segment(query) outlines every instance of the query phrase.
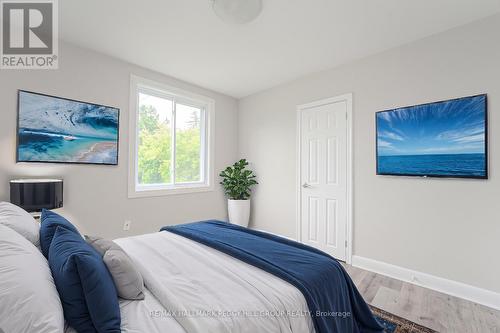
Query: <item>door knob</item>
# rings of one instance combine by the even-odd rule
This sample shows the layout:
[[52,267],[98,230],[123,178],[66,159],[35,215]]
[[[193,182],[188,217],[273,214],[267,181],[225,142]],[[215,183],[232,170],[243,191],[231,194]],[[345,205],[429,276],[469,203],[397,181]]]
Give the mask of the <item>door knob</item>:
[[312,186],[307,183],[305,183],[301,186],[304,188],[311,188]]

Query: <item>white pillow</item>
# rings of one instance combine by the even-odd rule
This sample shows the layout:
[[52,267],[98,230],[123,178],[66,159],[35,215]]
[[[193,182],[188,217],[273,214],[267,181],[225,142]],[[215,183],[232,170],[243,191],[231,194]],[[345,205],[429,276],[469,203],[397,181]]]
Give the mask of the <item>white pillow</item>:
[[0,225],[4,225],[19,233],[21,235],[27,239],[37,247],[41,246],[40,245],[39,240],[40,226],[38,222],[27,212],[21,208],[13,204],[6,202],[0,202]]
[[0,224],[0,328],[5,332],[32,332],[43,333],[64,332],[64,319],[62,306],[51,273],[47,260],[35,246],[18,233],[6,226]]

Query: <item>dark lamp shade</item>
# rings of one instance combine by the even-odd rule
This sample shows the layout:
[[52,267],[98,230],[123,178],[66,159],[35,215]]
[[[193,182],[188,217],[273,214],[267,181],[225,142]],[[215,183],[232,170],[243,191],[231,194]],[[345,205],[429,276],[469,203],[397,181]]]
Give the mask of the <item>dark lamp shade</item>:
[[10,181],[10,202],[29,212],[38,212],[44,209],[52,209],[61,208],[63,205],[63,181],[60,179],[18,179]]

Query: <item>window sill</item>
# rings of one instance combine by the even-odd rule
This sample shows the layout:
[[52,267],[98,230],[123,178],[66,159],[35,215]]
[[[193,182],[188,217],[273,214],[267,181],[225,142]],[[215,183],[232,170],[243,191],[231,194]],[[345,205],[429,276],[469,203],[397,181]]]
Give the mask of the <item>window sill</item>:
[[170,188],[158,189],[148,189],[140,190],[130,189],[128,194],[128,198],[139,198],[156,197],[174,195],[178,195],[194,193],[210,192],[214,190],[213,186],[208,186],[199,185],[195,186],[175,187]]

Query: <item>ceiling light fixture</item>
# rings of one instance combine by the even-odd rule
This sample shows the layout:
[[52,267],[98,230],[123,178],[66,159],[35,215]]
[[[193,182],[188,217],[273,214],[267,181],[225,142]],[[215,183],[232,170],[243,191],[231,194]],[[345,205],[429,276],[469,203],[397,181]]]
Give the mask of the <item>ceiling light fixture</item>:
[[236,24],[244,24],[252,21],[259,16],[262,10],[262,0],[212,0],[212,6],[214,11],[218,17],[222,20],[227,23]]

